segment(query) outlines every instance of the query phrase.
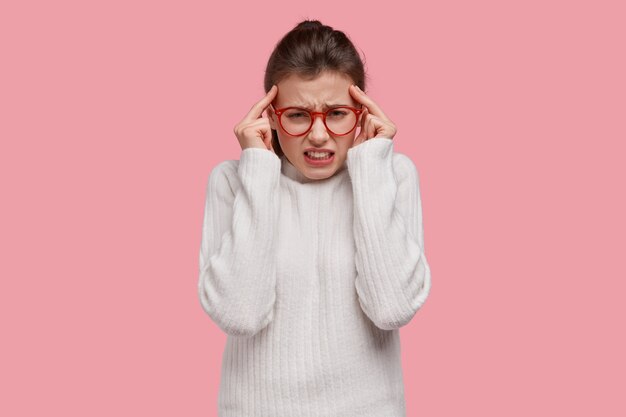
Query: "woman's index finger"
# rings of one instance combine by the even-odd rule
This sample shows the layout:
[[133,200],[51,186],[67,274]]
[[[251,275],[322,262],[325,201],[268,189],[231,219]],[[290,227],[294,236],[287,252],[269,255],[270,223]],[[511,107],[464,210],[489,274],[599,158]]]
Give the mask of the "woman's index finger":
[[387,117],[378,104],[355,85],[353,85],[352,91],[354,92],[353,97],[359,102],[364,105],[368,108],[370,114],[384,119],[388,119]]
[[251,109],[244,119],[252,121],[262,117],[263,111],[268,107],[271,102],[275,97],[277,93],[278,88],[275,84],[272,87],[263,98],[253,105]]

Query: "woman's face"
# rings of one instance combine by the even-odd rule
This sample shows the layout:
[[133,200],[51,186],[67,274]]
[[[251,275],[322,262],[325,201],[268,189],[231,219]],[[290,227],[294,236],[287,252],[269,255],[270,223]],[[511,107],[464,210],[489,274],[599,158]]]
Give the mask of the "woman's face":
[[[323,179],[332,176],[347,158],[347,152],[352,146],[358,127],[353,130],[348,134],[341,136],[336,136],[326,129],[321,117],[315,117],[313,125],[307,134],[300,136],[292,136],[282,129],[270,105],[267,112],[271,128],[276,130],[281,148],[289,161],[305,176],[310,179]],[[299,107],[318,112],[326,111],[332,105],[345,105],[360,108],[359,104],[353,99],[349,92],[349,86],[354,83],[349,76],[340,73],[327,71],[320,74],[317,78],[310,80],[303,79],[298,74],[293,74],[278,83],[278,93],[272,104],[274,109],[279,109],[287,107]],[[334,154],[329,164],[313,163],[304,152],[310,148],[331,150]]]

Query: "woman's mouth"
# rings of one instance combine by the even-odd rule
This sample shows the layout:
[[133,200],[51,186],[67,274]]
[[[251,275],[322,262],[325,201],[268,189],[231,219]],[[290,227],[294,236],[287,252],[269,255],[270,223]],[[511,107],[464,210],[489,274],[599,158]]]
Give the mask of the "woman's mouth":
[[322,166],[330,164],[334,161],[334,152],[324,152],[308,151],[304,151],[304,158],[307,163],[311,165],[318,166]]

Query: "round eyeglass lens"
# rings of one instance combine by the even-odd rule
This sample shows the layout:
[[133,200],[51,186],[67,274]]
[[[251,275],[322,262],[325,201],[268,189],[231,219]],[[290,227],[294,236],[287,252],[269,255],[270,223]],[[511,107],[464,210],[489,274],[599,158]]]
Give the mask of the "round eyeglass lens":
[[[357,121],[357,117],[356,113],[349,109],[345,108],[335,108],[329,110],[326,114],[326,124],[332,133],[338,135],[342,135],[351,131],[355,126]],[[285,111],[282,115],[282,124],[284,129],[291,135],[299,135],[305,133],[311,124],[311,116],[306,110],[293,108]]]

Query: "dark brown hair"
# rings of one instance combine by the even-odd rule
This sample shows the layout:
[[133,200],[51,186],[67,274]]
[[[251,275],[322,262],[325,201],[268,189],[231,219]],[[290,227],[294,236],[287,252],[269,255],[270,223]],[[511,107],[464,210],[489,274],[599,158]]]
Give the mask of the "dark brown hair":
[[[266,93],[270,90],[272,86],[291,75],[296,74],[306,79],[314,78],[324,71],[335,71],[349,76],[358,87],[365,91],[366,75],[363,62],[354,45],[345,33],[323,24],[317,20],[305,20],[299,23],[278,42],[267,63],[264,80],[264,89]],[[272,146],[279,157],[284,154],[280,146],[276,130],[272,130]]]

